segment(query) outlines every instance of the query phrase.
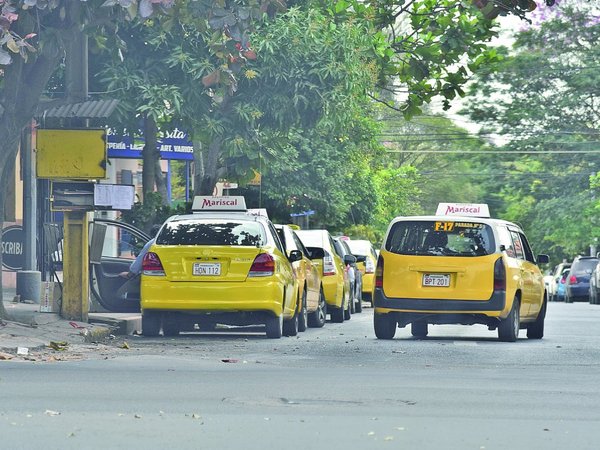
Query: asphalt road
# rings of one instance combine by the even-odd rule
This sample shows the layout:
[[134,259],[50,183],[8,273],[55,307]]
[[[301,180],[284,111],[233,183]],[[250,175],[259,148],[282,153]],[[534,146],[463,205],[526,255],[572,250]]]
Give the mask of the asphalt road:
[[8,449],[80,449],[84,448],[163,449],[398,449],[598,449],[600,434],[600,305],[550,303],[544,340],[528,341],[523,330],[517,343],[502,343],[484,326],[430,326],[430,336],[424,340],[412,339],[409,329],[400,329],[393,341],[376,341],[372,328],[372,309],[366,309],[344,324],[327,323],[323,329],[309,329],[298,337],[271,340],[254,331],[188,334],[175,339],[129,337],[129,349],[116,351],[103,359],[48,363],[8,362],[0,363],[0,447]]

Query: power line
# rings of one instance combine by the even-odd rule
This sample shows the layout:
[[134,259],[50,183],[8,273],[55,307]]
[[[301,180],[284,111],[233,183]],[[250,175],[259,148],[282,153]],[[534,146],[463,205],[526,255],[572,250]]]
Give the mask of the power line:
[[397,150],[386,150],[387,153],[425,153],[429,154],[433,153],[446,154],[508,154],[506,155],[515,154],[600,154],[600,150],[539,150],[535,151],[517,150],[512,150],[508,151],[504,150],[405,150],[399,149]]

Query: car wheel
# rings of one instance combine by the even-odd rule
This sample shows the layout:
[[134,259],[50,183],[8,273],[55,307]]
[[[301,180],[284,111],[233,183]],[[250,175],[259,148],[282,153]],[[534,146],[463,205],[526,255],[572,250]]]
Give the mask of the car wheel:
[[288,336],[295,336],[298,334],[299,328],[299,315],[297,311],[292,318],[288,320],[284,320],[283,325],[283,335]]
[[382,339],[389,340],[393,339],[396,331],[397,326],[397,322],[395,318],[392,314],[380,314],[374,313],[374,328],[375,334],[378,339]]
[[345,310],[344,311],[344,320],[349,320],[351,319],[352,311],[352,307],[353,299],[349,298],[347,302],[347,306]]
[[514,342],[517,340],[520,326],[520,302],[518,298],[515,298],[511,309],[507,317],[501,320],[498,327],[498,336],[500,341],[507,342]]
[[307,329],[308,325],[307,301],[306,298],[307,297],[306,290],[306,286],[303,293],[298,321],[298,331],[303,332]]
[[161,313],[154,311],[143,311],[142,316],[142,335],[149,337],[153,337],[158,336],[160,331],[161,325]]
[[179,335],[180,331],[180,325],[177,316],[170,314],[165,314],[162,323],[163,335],[167,337],[175,336]]
[[355,310],[357,313],[361,313],[362,311],[362,300],[360,296],[357,299],[355,306]]
[[538,316],[535,321],[527,326],[527,338],[532,339],[542,339],[544,334],[544,326],[545,318],[547,307],[547,303],[545,300],[538,314]]
[[333,308],[330,313],[332,323],[343,323],[344,321],[345,311],[343,307],[338,307],[340,308]]
[[411,333],[414,337],[421,338],[425,338],[428,334],[428,326],[427,322],[420,320],[411,323]]
[[322,288],[321,288],[319,296],[319,300],[317,310],[309,314],[308,319],[308,326],[316,328],[320,328],[324,326],[326,322],[327,306]]
[[269,317],[266,322],[266,336],[269,338],[276,339],[280,338],[283,334],[283,315]]

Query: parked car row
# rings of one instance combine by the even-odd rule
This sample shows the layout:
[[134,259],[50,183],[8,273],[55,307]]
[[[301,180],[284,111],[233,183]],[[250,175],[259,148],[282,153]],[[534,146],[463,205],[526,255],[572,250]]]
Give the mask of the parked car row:
[[[293,336],[311,327],[324,327],[328,313],[332,322],[341,323],[351,318],[352,314],[362,311],[363,274],[357,264],[369,266],[366,255],[353,254],[347,237],[333,238],[327,230],[297,230],[288,225],[272,223],[263,212],[246,211],[243,197],[229,197],[227,201],[204,197],[194,202],[195,213],[170,217],[160,228],[153,239],[142,251],[141,246],[151,238],[146,235],[135,235],[131,227],[107,232],[107,227],[114,227],[117,223],[98,220],[94,225],[91,248],[92,292],[104,309],[115,311],[142,310],[142,333],[146,336],[174,336],[183,331],[212,331],[219,325],[249,326],[264,325],[267,337]],[[122,277],[141,250],[141,277]],[[110,241],[125,230],[130,244]]]
[[598,304],[600,301],[600,275],[599,258],[590,256],[576,256],[572,262],[564,262],[555,266],[550,273],[550,277],[548,281],[548,293],[550,301],[563,301],[567,303],[572,303],[578,301],[584,301],[593,304]]

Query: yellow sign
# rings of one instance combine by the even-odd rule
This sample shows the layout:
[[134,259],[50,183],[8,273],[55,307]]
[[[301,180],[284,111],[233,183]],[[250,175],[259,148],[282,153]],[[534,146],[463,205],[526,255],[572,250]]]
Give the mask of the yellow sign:
[[56,129],[38,129],[37,134],[36,155],[37,177],[51,179],[72,179],[76,180],[103,179],[107,178],[106,173],[107,158],[106,129],[80,129],[76,130]]

